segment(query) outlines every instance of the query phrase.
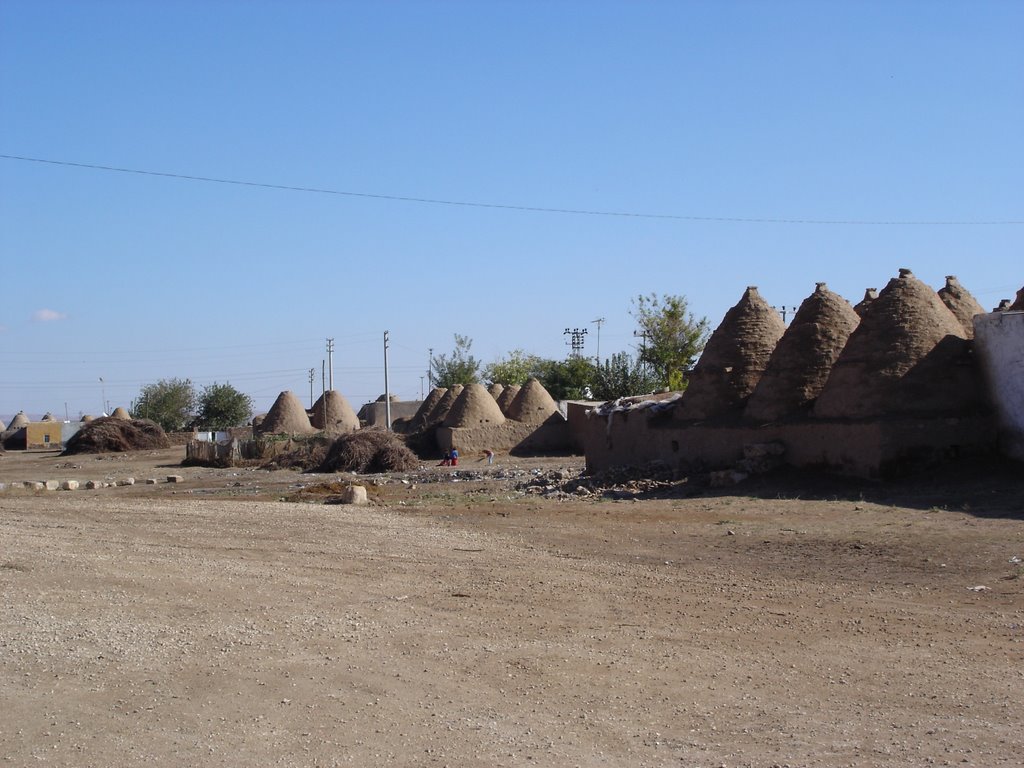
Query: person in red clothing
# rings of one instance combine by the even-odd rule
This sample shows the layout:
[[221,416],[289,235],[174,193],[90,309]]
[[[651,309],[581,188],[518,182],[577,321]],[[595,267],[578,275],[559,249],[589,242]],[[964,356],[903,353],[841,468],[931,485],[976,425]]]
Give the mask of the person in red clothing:
[[457,449],[454,446],[449,453],[451,466],[458,466],[458,460],[459,454]]

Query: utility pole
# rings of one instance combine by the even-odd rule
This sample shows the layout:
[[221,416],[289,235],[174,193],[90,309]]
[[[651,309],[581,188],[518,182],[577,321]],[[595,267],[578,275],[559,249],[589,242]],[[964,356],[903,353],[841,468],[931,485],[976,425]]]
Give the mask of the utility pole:
[[389,338],[389,331],[384,331],[384,386],[385,390],[384,394],[386,418],[386,430],[391,432],[391,407],[388,377],[388,360]]
[[793,306],[788,307],[784,305],[779,307],[775,307],[776,311],[780,312],[783,322],[786,323],[787,319],[787,314],[791,313],[795,314],[797,310],[797,307]]
[[421,400],[425,399],[424,398],[424,376],[419,376],[421,384],[420,388]]
[[329,385],[329,389],[334,390],[333,377],[333,362],[334,340],[333,338],[328,338],[327,341],[328,367],[329,376],[328,381]]
[[570,344],[572,351],[572,356],[578,358],[584,346],[584,337],[588,332],[587,328],[582,329],[576,328],[571,329],[566,328],[562,335],[570,335]]
[[428,347],[428,356],[427,379],[427,384],[429,388],[433,388],[432,381],[432,355],[433,349]]
[[310,368],[308,373],[308,377],[310,388],[310,408],[312,408],[314,404],[313,385],[315,368]]
[[102,400],[101,415],[106,416],[107,407],[106,406],[105,387],[105,383],[103,377],[99,377],[99,381],[101,384],[101,390]]
[[601,325],[607,320],[603,317],[600,317],[590,322],[597,325],[596,361],[599,366],[601,362],[600,357],[600,339]]
[[[645,329],[640,331],[634,330],[633,333],[633,337],[638,337],[642,339],[641,356],[640,355],[642,361],[645,357],[647,340],[650,334]],[[648,371],[650,370],[650,364],[645,361]]]
[[321,372],[322,384],[322,392],[323,396],[322,403],[323,424],[327,425],[327,409],[326,386],[326,360],[322,359],[322,368]]

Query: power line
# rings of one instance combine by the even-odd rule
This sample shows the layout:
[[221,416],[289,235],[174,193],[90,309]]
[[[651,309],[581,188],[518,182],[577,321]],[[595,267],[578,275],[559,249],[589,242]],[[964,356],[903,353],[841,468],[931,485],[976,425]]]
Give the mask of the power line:
[[548,207],[452,200],[360,192],[259,182],[82,163],[4,154],[0,154],[1,159],[121,173],[296,192],[332,195],[358,198],[448,206],[588,216],[670,220],[700,222],[809,225],[897,225],[901,226],[950,225],[965,226],[1022,225],[1024,220],[897,220],[827,219],[684,215]]

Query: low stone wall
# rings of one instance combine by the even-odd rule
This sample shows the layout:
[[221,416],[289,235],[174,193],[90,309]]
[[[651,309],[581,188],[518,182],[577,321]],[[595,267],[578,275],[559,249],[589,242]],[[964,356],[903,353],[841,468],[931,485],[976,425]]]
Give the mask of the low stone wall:
[[186,443],[186,455],[184,463],[188,465],[223,467],[242,465],[249,462],[269,459],[292,450],[296,447],[296,442],[290,439],[235,439],[220,443],[196,440],[191,440]]

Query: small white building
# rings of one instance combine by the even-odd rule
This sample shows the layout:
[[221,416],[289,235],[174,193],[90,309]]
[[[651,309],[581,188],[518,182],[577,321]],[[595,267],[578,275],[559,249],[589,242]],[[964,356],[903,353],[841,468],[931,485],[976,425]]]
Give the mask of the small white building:
[[1004,311],[973,316],[976,353],[989,390],[990,397],[997,411],[1001,451],[1016,460],[1024,461],[1024,311]]

